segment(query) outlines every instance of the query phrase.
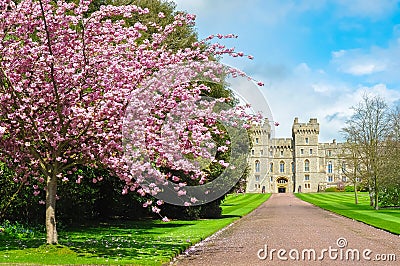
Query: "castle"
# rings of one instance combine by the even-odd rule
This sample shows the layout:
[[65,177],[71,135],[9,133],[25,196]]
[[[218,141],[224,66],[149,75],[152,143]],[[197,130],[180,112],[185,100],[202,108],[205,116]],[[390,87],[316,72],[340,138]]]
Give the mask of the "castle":
[[262,124],[253,127],[251,136],[253,145],[249,159],[250,170],[247,180],[246,192],[251,193],[277,193],[300,192],[304,193],[321,191],[328,187],[335,186],[342,186],[346,182],[346,178],[343,173],[345,163],[340,159],[341,145],[334,140],[332,143],[319,143],[319,124],[316,118],[311,118],[308,123],[299,123],[298,118],[295,118],[292,128],[292,138],[272,138],[270,121],[266,118]]

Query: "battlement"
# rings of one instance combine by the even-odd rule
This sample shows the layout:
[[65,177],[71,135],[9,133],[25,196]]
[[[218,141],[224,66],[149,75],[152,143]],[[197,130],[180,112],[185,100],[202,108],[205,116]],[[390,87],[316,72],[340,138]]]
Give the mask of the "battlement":
[[343,181],[343,175],[340,170],[340,166],[343,162],[341,144],[335,140],[325,143],[319,143],[319,124],[317,118],[312,118],[306,123],[300,123],[297,117],[293,121],[292,138],[275,138],[270,136],[274,126],[267,119],[251,128],[252,134],[253,147],[249,159],[249,165],[250,169],[247,179],[246,191],[254,193],[276,193],[299,192],[306,193],[324,190],[328,186],[335,186]]
[[311,118],[308,123],[299,123],[297,116],[294,120],[294,122],[292,128],[292,133],[295,134],[319,134],[319,123],[318,123],[316,118]]
[[319,144],[320,148],[325,149],[334,149],[339,148],[344,144],[340,143],[337,143],[335,139],[333,139],[333,141],[329,143],[321,143]]
[[269,139],[271,131],[271,126],[269,121],[268,118],[265,118],[263,122],[260,124],[253,124],[250,130],[255,135],[261,136],[263,135],[268,137]]
[[337,146],[338,144],[336,141],[336,139],[333,139],[333,141],[328,143],[320,143],[320,145],[329,147],[332,146]]
[[270,148],[277,149],[292,149],[292,139],[290,138],[274,138],[271,143]]

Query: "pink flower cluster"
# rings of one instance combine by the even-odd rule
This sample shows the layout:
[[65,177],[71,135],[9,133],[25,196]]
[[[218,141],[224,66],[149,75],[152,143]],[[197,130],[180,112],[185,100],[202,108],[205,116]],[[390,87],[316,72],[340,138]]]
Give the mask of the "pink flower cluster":
[[[215,55],[245,56],[241,53],[217,44],[209,45],[208,50],[200,49],[198,42],[190,48],[174,52],[165,48],[165,39],[180,27],[193,24],[195,15],[178,14],[173,22],[165,27],[152,23],[146,25],[139,22],[128,28],[123,20],[112,21],[109,17],[117,16],[128,18],[135,14],[145,14],[150,11],[133,5],[123,6],[102,6],[100,10],[85,16],[90,1],[81,1],[77,4],[60,0],[56,5],[50,0],[24,0],[17,4],[10,0],[0,0],[0,118],[0,159],[16,171],[16,182],[26,182],[33,179],[43,188],[45,178],[58,178],[66,182],[70,181],[69,173],[76,171],[76,165],[107,168],[127,184],[123,193],[136,190],[142,195],[156,195],[160,190],[158,182],[154,186],[145,185],[145,174],[161,180],[179,179],[156,169],[184,170],[195,179],[202,180],[206,179],[199,166],[185,156],[212,158],[203,144],[211,139],[211,131],[216,129],[215,124],[219,119],[235,116],[250,120],[244,109],[226,111],[223,115],[210,112],[215,102],[203,103],[204,108],[196,108],[203,92],[210,89],[199,83],[191,81],[198,79],[198,72],[212,81],[219,81],[220,65],[208,60]],[[214,38],[235,38],[235,35],[219,35],[210,37],[200,43],[207,42]],[[148,39],[143,39],[143,33],[151,29],[157,29]],[[238,70],[229,70],[230,75],[246,75]],[[158,213],[160,202],[153,206],[153,212]],[[184,188],[179,186],[177,193],[184,194]],[[124,127],[129,129],[125,137],[122,132]],[[229,166],[227,162],[219,161],[222,166]],[[158,13],[160,20],[166,16],[162,13]],[[124,138],[130,140],[127,145],[122,142]],[[75,182],[80,183],[83,177],[79,176]],[[226,152],[227,147],[223,146],[218,149]],[[123,154],[128,150],[129,160]],[[99,177],[93,179],[93,183],[100,181]],[[35,195],[39,193],[35,186]],[[146,206],[154,203],[146,202]]]

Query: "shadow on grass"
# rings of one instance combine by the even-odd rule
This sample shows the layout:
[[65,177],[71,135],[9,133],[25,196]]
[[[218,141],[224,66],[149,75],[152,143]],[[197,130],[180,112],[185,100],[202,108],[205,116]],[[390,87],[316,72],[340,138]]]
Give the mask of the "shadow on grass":
[[123,258],[127,260],[142,260],[147,258],[154,258],[155,255],[169,257],[178,254],[186,249],[190,243],[171,237],[159,237],[164,233],[179,227],[189,226],[193,224],[189,222],[171,223],[162,223],[159,221],[147,221],[123,222],[117,222],[101,223],[98,227],[82,228],[76,228],[67,231],[61,239],[60,243],[68,247],[82,257],[99,257],[111,259]]
[[[190,243],[171,237],[158,237],[167,231],[171,231],[176,228],[193,225],[189,222],[167,223],[151,220],[144,221],[130,221],[122,222],[118,221],[104,222],[90,226],[81,226],[72,228],[59,232],[59,244],[68,248],[77,253],[77,257],[100,257],[112,259],[124,257],[124,259],[144,259],[147,257],[154,257],[154,255],[167,256],[175,255],[185,250]],[[45,243],[45,234],[29,239],[19,239],[2,236],[0,238],[0,251],[15,250],[19,250],[27,248],[38,248]]]
[[25,238],[20,239],[9,237],[7,237],[3,236],[5,237],[0,237],[0,252],[10,250],[17,250],[27,248],[37,248],[45,243],[45,238],[37,238],[23,239]]
[[235,215],[225,214],[227,215],[222,215],[221,218],[240,218],[243,216],[241,215]]

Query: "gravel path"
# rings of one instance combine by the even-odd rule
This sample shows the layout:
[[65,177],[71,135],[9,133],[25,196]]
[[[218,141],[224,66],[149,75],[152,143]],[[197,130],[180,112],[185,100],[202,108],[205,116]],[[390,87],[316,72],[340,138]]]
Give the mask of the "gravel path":
[[[383,231],[364,224],[326,211],[298,199],[292,194],[273,194],[271,198],[251,213],[220,232],[187,251],[185,255],[181,255],[171,264],[176,265],[322,265],[400,265],[400,236]],[[375,255],[387,260],[383,262],[375,260]],[[283,249],[280,257],[287,260],[278,259],[278,249]],[[387,261],[392,259],[390,254],[395,254],[397,261]],[[357,250],[360,255],[360,260],[357,260]],[[316,260],[313,260],[313,249],[315,253]],[[362,258],[365,250],[366,259]],[[299,258],[295,259],[298,251]],[[271,255],[273,249],[277,249]]]

